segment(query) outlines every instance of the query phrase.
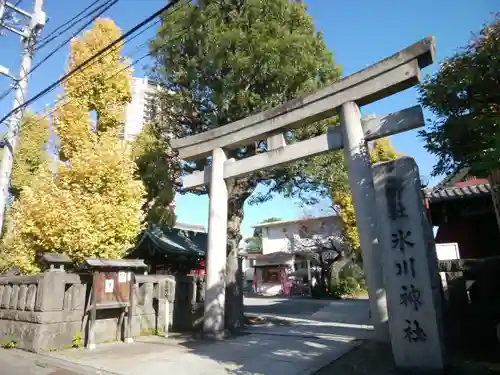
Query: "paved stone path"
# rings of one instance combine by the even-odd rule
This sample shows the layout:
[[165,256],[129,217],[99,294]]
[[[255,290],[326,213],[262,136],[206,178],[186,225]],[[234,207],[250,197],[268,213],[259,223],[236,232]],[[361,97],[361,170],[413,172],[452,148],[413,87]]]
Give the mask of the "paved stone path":
[[[168,339],[157,337],[144,337],[132,344],[119,343],[98,345],[97,349],[92,351],[82,349],[59,351],[39,355],[13,350],[0,350],[0,375],[138,375],[159,373],[181,375],[273,375],[277,374],[298,375],[310,375],[314,373],[359,345],[363,339],[370,338],[373,329],[368,325],[367,301],[325,301],[297,300],[293,301],[269,299],[265,301],[246,300],[247,310],[250,305],[254,315],[267,315],[276,319],[287,320],[287,325],[269,326],[254,326],[246,328],[242,334],[225,341],[213,342],[194,340],[187,336],[173,336]],[[267,311],[260,314],[258,310]]]
[[102,344],[95,351],[77,350],[70,350],[62,352],[50,353],[53,357],[122,375],[136,375],[162,373],[172,373],[178,375],[249,375],[253,374],[266,375],[276,374],[299,375],[311,374],[360,344],[356,339],[315,332],[283,332],[269,329],[264,333],[262,328],[260,332],[250,333],[222,342],[207,342],[164,339],[157,337],[143,338],[132,344]]
[[[276,318],[288,320],[289,326],[256,326],[247,328],[243,334],[228,340],[220,342],[197,341],[179,337],[165,339],[158,337],[143,337],[133,344],[100,344],[95,351],[87,351],[83,349],[49,353],[52,357],[122,375],[136,375],[160,373],[173,373],[177,375],[251,375],[255,374],[264,375],[284,374],[291,375],[309,375],[335,360],[359,345],[362,339],[369,338],[372,332],[371,327],[367,325],[367,301],[332,301],[325,303],[317,304],[314,314],[322,318],[322,321],[308,319],[290,311],[294,317],[269,314]],[[303,311],[312,309],[310,304],[304,303]]]

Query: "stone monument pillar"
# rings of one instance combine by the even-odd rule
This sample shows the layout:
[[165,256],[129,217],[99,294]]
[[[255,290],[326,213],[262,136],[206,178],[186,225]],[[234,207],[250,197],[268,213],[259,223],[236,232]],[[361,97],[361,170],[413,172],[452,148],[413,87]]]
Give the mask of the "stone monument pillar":
[[398,367],[428,370],[442,370],[445,366],[441,305],[441,291],[435,246],[432,230],[425,214],[418,168],[414,160],[408,156],[393,161],[374,165],[374,182],[377,201],[379,238],[382,250],[382,266],[387,295],[390,334],[393,354]]

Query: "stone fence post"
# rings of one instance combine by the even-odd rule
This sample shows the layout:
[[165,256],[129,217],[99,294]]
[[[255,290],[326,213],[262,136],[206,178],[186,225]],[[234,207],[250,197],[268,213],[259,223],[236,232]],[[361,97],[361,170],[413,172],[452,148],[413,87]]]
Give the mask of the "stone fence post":
[[35,311],[47,312],[56,311],[62,311],[64,306],[65,289],[67,273],[64,270],[54,269],[43,273],[39,283],[35,306]]

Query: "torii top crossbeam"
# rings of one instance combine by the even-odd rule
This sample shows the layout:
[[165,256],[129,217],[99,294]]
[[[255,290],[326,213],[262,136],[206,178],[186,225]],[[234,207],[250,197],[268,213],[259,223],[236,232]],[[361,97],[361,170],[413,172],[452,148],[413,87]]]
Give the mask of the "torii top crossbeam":
[[338,107],[347,102],[351,101],[361,106],[371,103],[413,86],[420,81],[420,69],[433,63],[435,54],[435,39],[432,35],[385,59],[380,61],[329,86],[285,103],[280,106],[250,116],[223,126],[195,135],[173,140],[172,145],[179,153],[179,157],[184,160],[198,160],[211,154],[212,150],[218,147],[229,149],[246,145],[257,139],[262,139],[264,135],[277,132],[284,128],[293,128],[330,117],[335,114]]

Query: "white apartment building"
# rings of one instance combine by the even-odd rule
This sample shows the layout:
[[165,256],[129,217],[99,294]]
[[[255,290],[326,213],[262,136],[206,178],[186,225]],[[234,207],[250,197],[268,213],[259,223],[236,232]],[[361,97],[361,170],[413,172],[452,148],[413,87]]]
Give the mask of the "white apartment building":
[[125,114],[125,122],[122,137],[126,140],[132,140],[139,134],[145,124],[151,121],[154,111],[154,95],[160,88],[160,86],[155,84],[147,78],[132,78],[132,100],[127,106]]
[[288,274],[302,269],[307,270],[307,259],[311,259],[311,255],[323,247],[329,248],[331,239],[338,238],[341,231],[340,217],[334,215],[328,216],[288,221],[266,222],[253,227],[262,232],[262,253],[241,254],[245,257],[243,266],[247,282],[253,281],[255,285],[255,292],[263,294],[274,295],[282,293],[288,295],[284,289]]

